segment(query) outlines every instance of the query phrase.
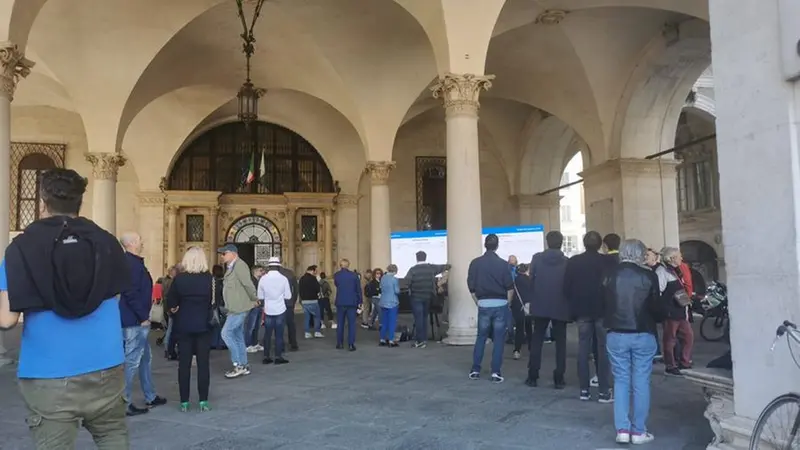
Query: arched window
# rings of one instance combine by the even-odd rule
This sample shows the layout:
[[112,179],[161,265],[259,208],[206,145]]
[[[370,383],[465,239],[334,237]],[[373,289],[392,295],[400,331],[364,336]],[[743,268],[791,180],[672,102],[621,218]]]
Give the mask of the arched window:
[[39,218],[39,209],[41,178],[42,172],[57,167],[56,163],[47,155],[40,153],[31,153],[21,159],[18,167],[16,209],[16,223],[14,227],[15,230],[23,230],[31,223]]
[[334,185],[331,174],[322,158],[314,147],[299,135],[283,127],[262,122],[253,123],[247,132],[241,123],[236,122],[222,125],[208,131],[193,141],[181,154],[168,177],[168,190],[190,190],[219,191],[226,193],[280,194],[286,192],[334,192]]
[[707,282],[716,281],[719,276],[719,267],[717,253],[710,245],[705,242],[696,240],[681,242],[680,248],[684,261],[694,269],[701,273]]
[[[719,200],[718,177],[716,159],[716,140],[703,142],[681,150],[675,153],[680,165],[676,166],[676,183],[679,212],[684,213],[712,210],[718,208]],[[678,129],[676,135],[676,145],[682,145],[703,137],[693,130],[690,121],[685,112],[680,116]]]

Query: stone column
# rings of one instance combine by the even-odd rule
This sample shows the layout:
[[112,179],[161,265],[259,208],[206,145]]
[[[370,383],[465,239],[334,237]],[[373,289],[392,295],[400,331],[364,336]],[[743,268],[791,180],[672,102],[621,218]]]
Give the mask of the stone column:
[[520,217],[520,225],[535,225],[539,224],[544,225],[545,232],[560,229],[560,197],[557,192],[542,196],[535,194],[519,194],[515,196],[518,204]]
[[125,157],[118,153],[86,153],[86,160],[92,164],[93,170],[93,219],[96,224],[113,234],[117,235],[116,222],[116,183],[119,168],[125,165],[126,161]]
[[179,208],[175,205],[166,205],[167,217],[167,268],[171,267],[178,263],[178,246],[177,225]]
[[334,266],[333,247],[333,212],[331,208],[325,208],[324,211],[324,243],[324,251],[325,253],[322,268],[328,276],[332,275]]
[[678,231],[678,212],[676,188],[676,161],[671,159],[643,159],[626,158],[610,160],[587,169],[580,174],[584,180],[584,191],[586,206],[586,229],[597,231],[603,235],[614,232],[625,238],[636,238],[644,242],[647,246],[658,249],[667,246],[677,247],[680,243]]
[[[0,196],[0,252],[4,253],[9,242],[10,224],[10,197],[7,187],[10,182],[10,150],[11,128],[11,112],[10,108],[18,81],[23,78],[28,76],[34,63],[25,58],[23,52],[15,44],[3,41],[0,45],[0,186],[6,186],[5,194]],[[4,357],[7,352],[4,346],[4,332],[0,330],[0,366],[10,363],[11,359]]]
[[287,251],[286,253],[287,257],[283,267],[287,267],[294,271],[295,270],[296,250],[295,246],[297,232],[296,229],[296,222],[297,208],[293,206],[288,206],[286,211],[287,217]]
[[800,173],[798,169],[800,150],[800,81],[788,81],[792,76],[792,67],[799,68],[797,14],[791,14],[792,1],[768,0],[738,3],[735,9],[726,0],[709,0],[712,52],[716,98],[716,118],[723,240],[728,285],[730,294],[731,342],[734,364],[734,416],[721,422],[726,448],[748,448],[746,435],[752,430],[753,421],[770,400],[780,394],[800,391],[800,378],[786,343],[782,341],[770,352],[776,327],[785,319],[800,324],[800,248],[797,243],[800,226]]
[[[337,259],[348,259],[351,263],[351,267],[360,268],[358,257],[358,207],[360,196],[357,194],[340,194],[336,197],[337,227]],[[338,270],[338,261],[334,261],[334,266],[333,271]]]
[[371,187],[370,196],[370,268],[385,268],[391,261],[390,236],[391,232],[390,209],[390,199],[388,181],[391,170],[396,166],[395,162],[385,161],[369,161],[365,170],[370,174]]
[[219,248],[218,227],[218,222],[219,206],[214,206],[209,209],[209,239],[210,243],[209,248],[209,268],[213,267],[218,261],[217,249]]
[[434,97],[443,99],[446,115],[447,199],[448,262],[453,265],[449,277],[449,330],[446,342],[451,345],[473,345],[477,329],[477,308],[467,288],[466,279],[468,266],[473,259],[482,253],[482,225],[478,125],[479,95],[481,91],[490,88],[493,76],[478,76],[470,74],[455,74],[447,73],[439,78],[431,89]]

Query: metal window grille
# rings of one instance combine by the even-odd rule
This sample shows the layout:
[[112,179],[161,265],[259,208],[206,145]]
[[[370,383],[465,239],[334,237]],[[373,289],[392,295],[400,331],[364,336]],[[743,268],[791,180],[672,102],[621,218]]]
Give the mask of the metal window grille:
[[66,145],[25,142],[11,142],[10,163],[10,182],[9,191],[11,207],[9,217],[9,228],[14,231],[21,231],[29,224],[39,218],[39,209],[38,205],[39,179],[41,172],[54,167],[63,168],[65,163]]
[[186,215],[186,242],[204,242],[204,215]]
[[313,215],[302,215],[301,218],[301,240],[304,242],[314,242],[318,241],[318,220],[317,216]]

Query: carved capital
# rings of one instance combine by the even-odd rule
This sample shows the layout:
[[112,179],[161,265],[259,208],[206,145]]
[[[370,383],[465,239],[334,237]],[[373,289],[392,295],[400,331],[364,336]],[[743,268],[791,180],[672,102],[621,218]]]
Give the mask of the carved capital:
[[167,204],[169,205],[166,205],[166,211],[168,215],[169,216],[177,218],[177,214],[180,208],[178,205],[171,204]]
[[554,9],[552,10],[547,10],[538,15],[534,22],[535,24],[550,25],[557,25],[561,23],[566,17],[569,12],[570,11]]
[[359,200],[361,196],[357,194],[339,194],[336,198],[336,204],[343,208],[355,208],[358,206]]
[[92,164],[93,170],[93,176],[95,180],[116,180],[119,168],[125,165],[127,161],[125,157],[118,153],[87,153],[85,156],[87,161]]
[[442,98],[447,115],[467,114],[468,115],[477,115],[479,108],[479,95],[482,90],[488,90],[492,85],[491,81],[496,77],[493,75],[486,75],[482,76],[471,74],[457,74],[447,73],[439,77],[439,78],[430,89],[434,98]]
[[212,206],[208,208],[209,210],[209,214],[212,218],[218,216],[220,211],[220,207],[218,206]]
[[33,62],[24,57],[24,53],[19,49],[17,45],[9,42],[0,43],[0,95],[5,97],[12,101],[18,81],[28,76],[34,64]]
[[394,161],[368,161],[365,170],[370,174],[370,178],[373,185],[383,185],[387,184],[391,170],[395,168],[396,164]]

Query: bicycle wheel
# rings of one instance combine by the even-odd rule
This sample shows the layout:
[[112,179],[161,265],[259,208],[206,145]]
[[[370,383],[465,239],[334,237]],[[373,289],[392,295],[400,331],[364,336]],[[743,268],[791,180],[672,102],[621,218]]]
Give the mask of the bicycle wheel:
[[756,423],[750,443],[750,450],[768,449],[773,450],[783,449],[790,450],[800,445],[800,436],[798,436],[798,428],[800,428],[800,395],[793,393],[788,393],[777,397],[768,404],[760,415]]
[[725,337],[728,320],[727,314],[721,313],[720,315],[708,316],[704,316],[700,325],[700,333],[703,338],[704,339],[710,342],[717,342],[721,340]]

